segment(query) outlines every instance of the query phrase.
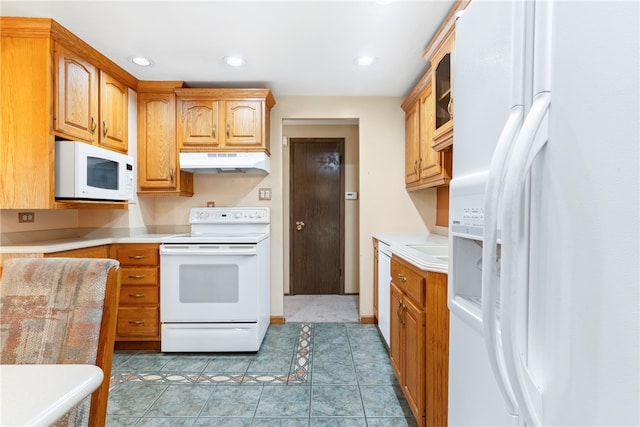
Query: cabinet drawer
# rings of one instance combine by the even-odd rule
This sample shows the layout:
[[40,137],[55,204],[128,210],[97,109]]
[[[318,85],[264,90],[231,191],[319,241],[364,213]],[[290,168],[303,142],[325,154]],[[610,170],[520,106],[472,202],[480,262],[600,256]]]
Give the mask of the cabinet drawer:
[[122,307],[118,309],[117,332],[117,337],[154,337],[159,335],[159,309],[155,307],[142,308],[138,307]]
[[157,267],[122,267],[122,285],[128,284],[139,285],[141,284],[146,285],[158,285],[158,271]]
[[413,270],[408,266],[396,259],[392,258],[391,263],[391,277],[394,283],[404,292],[421,306],[424,306],[425,298],[424,299],[425,290],[424,277]]
[[120,291],[119,305],[158,305],[159,301],[159,288],[155,286],[122,285]]
[[129,247],[124,245],[122,246],[116,247],[115,252],[116,250],[115,258],[119,260],[122,265],[142,265],[157,266],[159,262],[158,246],[156,245],[149,246],[137,245],[132,245]]

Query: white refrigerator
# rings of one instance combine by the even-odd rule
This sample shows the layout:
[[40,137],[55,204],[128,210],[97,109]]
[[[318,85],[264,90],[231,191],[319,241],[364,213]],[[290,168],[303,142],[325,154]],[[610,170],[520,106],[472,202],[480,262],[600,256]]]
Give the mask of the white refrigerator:
[[450,211],[451,260],[449,278],[450,338],[449,395],[449,426],[640,426],[640,273],[639,207],[640,85],[640,3],[636,1],[495,1],[473,0],[457,20],[453,59],[454,137]]

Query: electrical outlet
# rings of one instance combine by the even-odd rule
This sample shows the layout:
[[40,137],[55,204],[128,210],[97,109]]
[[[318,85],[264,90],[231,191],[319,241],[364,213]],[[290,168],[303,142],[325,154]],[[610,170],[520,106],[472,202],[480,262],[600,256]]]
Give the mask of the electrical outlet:
[[215,202],[213,201],[207,201],[207,207],[215,207]]
[[33,212],[18,212],[18,222],[21,223],[33,223],[35,220],[35,213]]
[[259,200],[271,200],[271,188],[260,188],[259,191]]

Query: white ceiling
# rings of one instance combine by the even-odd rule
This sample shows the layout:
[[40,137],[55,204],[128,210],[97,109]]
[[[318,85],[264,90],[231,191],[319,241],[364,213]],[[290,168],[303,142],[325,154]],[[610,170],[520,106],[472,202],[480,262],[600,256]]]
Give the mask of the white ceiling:
[[[0,14],[6,16],[51,17],[140,80],[183,80],[191,86],[262,87],[270,88],[276,96],[405,96],[429,65],[420,55],[453,5],[454,0],[394,1],[386,5],[372,0],[350,1],[110,1],[1,1]],[[246,65],[239,70],[223,64],[222,57],[238,54],[246,59]],[[375,56],[377,60],[374,65],[367,68],[356,65],[353,59],[364,54]],[[130,62],[130,58],[139,54],[153,60],[152,67],[142,68]]]

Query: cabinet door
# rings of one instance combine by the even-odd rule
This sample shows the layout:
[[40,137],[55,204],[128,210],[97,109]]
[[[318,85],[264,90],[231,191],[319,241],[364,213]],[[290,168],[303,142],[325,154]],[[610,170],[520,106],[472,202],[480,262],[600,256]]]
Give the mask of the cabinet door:
[[413,183],[419,180],[419,157],[420,143],[419,139],[420,135],[420,125],[419,104],[417,101],[412,108],[406,112],[405,119],[405,183],[408,184]]
[[138,98],[138,180],[140,189],[163,190],[175,190],[177,186],[178,173],[177,164],[177,154],[175,136],[175,95],[171,93],[139,93]]
[[453,117],[452,76],[451,59],[454,42],[454,38],[452,34],[438,52],[434,59],[433,75],[434,99],[433,103],[435,120],[432,140],[433,146],[436,150],[443,150],[451,146],[453,142]]
[[425,348],[426,344],[425,325],[425,311],[420,308],[409,299],[405,297],[403,301],[404,327],[405,339],[404,346],[405,350],[403,354],[404,374],[404,381],[402,384],[405,396],[414,414],[418,420],[424,416],[425,412]]
[[432,146],[432,137],[434,124],[433,103],[433,96],[431,88],[420,97],[420,179],[426,179],[440,175],[442,171],[441,158],[440,153],[434,150]]
[[225,101],[225,147],[236,147],[241,148],[262,146],[262,101]]
[[390,344],[389,353],[391,365],[397,378],[399,383],[402,384],[404,380],[403,377],[403,364],[402,355],[404,351],[403,347],[404,335],[402,315],[402,293],[396,285],[391,281],[390,288]]
[[177,131],[178,143],[180,150],[187,151],[191,149],[206,150],[212,150],[220,146],[219,111],[219,101],[206,99],[183,99],[179,96],[177,99],[178,110]]
[[91,143],[97,141],[98,113],[98,77],[96,68],[91,64],[56,42],[55,47],[56,81],[55,90],[54,129],[68,136]]
[[99,127],[100,133],[99,144],[107,148],[127,153],[128,149],[128,88],[123,84],[116,80],[106,73],[101,71],[100,74],[100,122]]

